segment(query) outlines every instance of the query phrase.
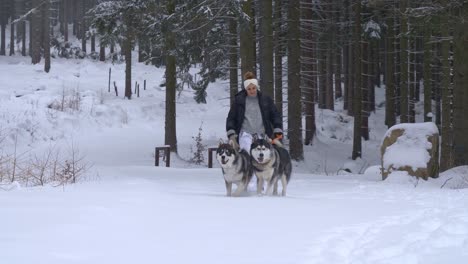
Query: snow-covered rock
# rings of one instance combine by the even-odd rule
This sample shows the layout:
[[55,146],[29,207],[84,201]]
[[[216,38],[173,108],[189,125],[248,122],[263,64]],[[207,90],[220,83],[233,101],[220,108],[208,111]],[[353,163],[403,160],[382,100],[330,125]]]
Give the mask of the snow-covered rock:
[[413,124],[407,123],[395,125],[389,129],[385,135],[381,148],[383,175],[384,181],[392,171],[407,171],[409,175],[415,176],[427,180],[428,177],[437,178],[439,171],[439,164],[438,160],[439,152],[439,136],[438,129],[434,123],[430,122]]

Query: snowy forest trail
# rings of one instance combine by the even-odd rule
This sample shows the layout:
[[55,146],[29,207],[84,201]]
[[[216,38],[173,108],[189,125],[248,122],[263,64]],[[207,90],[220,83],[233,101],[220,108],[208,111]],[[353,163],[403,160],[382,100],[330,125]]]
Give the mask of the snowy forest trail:
[[165,263],[420,263],[441,263],[436,260],[448,260],[452,263],[465,263],[468,258],[468,216],[466,191],[447,190],[423,185],[415,187],[409,184],[380,182],[375,176],[367,175],[326,176],[294,173],[286,197],[257,197],[251,184],[248,195],[239,198],[227,197],[220,169],[180,169],[133,166],[128,167],[99,167],[99,179],[60,188],[24,188],[0,193],[0,224],[4,229],[0,235],[0,246],[5,263],[28,263],[34,259],[36,263]]

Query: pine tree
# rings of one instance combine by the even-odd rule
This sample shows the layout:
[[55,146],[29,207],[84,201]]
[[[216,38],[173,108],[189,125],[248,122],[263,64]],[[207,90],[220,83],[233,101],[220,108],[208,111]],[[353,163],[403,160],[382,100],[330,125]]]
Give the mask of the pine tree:
[[[125,91],[125,97],[131,99],[132,92],[131,65],[131,53],[135,40],[135,36],[142,30],[148,29],[147,24],[155,22],[151,12],[155,10],[155,0],[118,0],[116,1],[104,1],[100,3],[90,11],[92,17],[91,26],[96,29],[101,36],[101,44],[113,46],[118,42],[121,44],[125,58],[126,66]],[[85,38],[84,33],[80,35]],[[86,30],[81,28],[82,31]]]
[[354,129],[353,144],[352,159],[354,160],[362,157],[362,141],[361,137],[362,121],[362,89],[363,85],[361,73],[362,73],[362,63],[361,40],[361,1],[357,0],[354,4],[353,12],[355,17],[354,22],[353,42],[354,52],[353,56],[355,68],[354,72],[355,84],[353,105],[354,119]]
[[315,58],[314,51],[314,42],[313,11],[312,1],[302,1],[301,16],[302,14],[301,27],[304,33],[302,34],[301,41],[302,52],[301,59],[301,72],[302,90],[305,120],[305,138],[304,145],[312,145],[313,139],[316,131],[315,114],[315,98],[314,93],[316,86],[314,67],[314,62]]
[[6,55],[6,26],[8,23],[8,19],[9,15],[8,12],[9,6],[9,2],[7,1],[1,1],[0,4],[0,55]]
[[[166,82],[166,100],[165,123],[165,144],[170,146],[172,152],[177,152],[176,122],[176,64],[175,49],[176,47],[174,31],[170,24],[170,20],[167,20],[163,33],[165,41],[165,46],[164,48],[165,52],[166,70],[165,74]],[[175,8],[176,4],[175,0],[167,0],[165,4],[166,10],[166,15],[169,17],[175,13]]]
[[50,71],[51,65],[50,44],[50,0],[44,0],[42,8],[42,15],[43,25],[42,34],[43,32],[42,40],[43,38],[44,57],[45,61],[44,66],[44,71],[48,73]]
[[396,97],[395,76],[395,68],[394,64],[395,60],[395,48],[394,43],[395,37],[394,24],[395,8],[392,2],[387,9],[386,18],[387,29],[386,40],[386,46],[387,50],[386,55],[386,63],[387,61],[385,78],[386,82],[386,91],[385,123],[387,126],[389,128],[396,124],[395,97]]
[[[26,56],[26,23],[24,20],[20,20],[22,21],[18,22],[16,27],[17,31],[17,42],[21,41],[21,52],[22,56]],[[20,14],[24,14],[26,10],[26,0],[17,0],[19,1],[15,1],[15,9],[18,15]]]
[[255,42],[254,35],[254,27],[253,4],[253,0],[246,0],[242,2],[242,9],[245,15],[241,18],[240,31],[240,45],[241,67],[242,73],[244,74],[249,71],[255,72],[255,54],[256,50],[252,48]]
[[297,160],[304,160],[302,133],[302,119],[301,90],[300,57],[301,53],[300,40],[300,12],[299,8],[300,4],[300,0],[290,0],[288,4],[288,83],[288,134],[290,142],[290,154],[292,159]]
[[32,0],[32,5],[33,7],[36,11],[33,12],[31,16],[30,29],[31,38],[30,39],[30,43],[31,49],[30,49],[32,60],[32,64],[36,64],[40,62],[41,58],[41,34],[42,36],[41,29],[41,14],[40,10],[41,10],[42,1],[40,0]]
[[407,13],[408,0],[400,0],[400,63],[401,70],[400,73],[400,89],[401,97],[400,95],[401,109],[401,115],[400,117],[401,123],[409,123],[409,101],[408,103],[409,96],[408,73],[408,34]]
[[283,62],[282,62],[284,54],[285,47],[284,42],[284,34],[282,26],[283,22],[283,9],[282,0],[275,0],[274,3],[274,90],[275,88],[274,94],[275,94],[274,98],[275,104],[279,112],[283,114]]
[[[9,55],[11,56],[15,54],[15,24],[11,22],[10,25],[10,48]],[[10,15],[11,21],[13,21],[15,17],[15,4],[14,0],[9,0],[10,4]]]
[[[450,13],[448,10],[444,10],[440,16],[441,26],[441,65],[442,69],[441,80],[442,103],[441,138],[441,151],[440,170],[444,171],[448,169],[452,166],[453,159],[452,158],[452,129],[451,125],[452,99],[450,83],[450,75],[449,54],[450,44],[448,39],[449,37],[449,26],[450,28],[449,19]],[[448,0],[444,0],[441,5],[448,6]]]
[[456,10],[458,11],[455,15],[456,19],[454,25],[455,25],[454,34],[454,78],[455,82],[454,87],[454,102],[453,125],[454,136],[453,141],[454,166],[468,165],[468,137],[466,136],[468,132],[468,85],[467,87],[468,79],[468,32],[466,29],[468,26],[468,3],[464,2],[459,5]]
[[230,105],[232,106],[235,100],[235,96],[237,93],[239,85],[238,78],[238,50],[237,29],[238,25],[237,20],[234,14],[230,14],[229,21],[229,50],[228,55],[229,53],[229,63],[230,97]]
[[[424,122],[428,122],[432,121],[432,102],[431,75],[431,68],[432,54],[431,49],[432,45],[430,41],[431,37],[432,29],[430,26],[424,27],[423,36],[423,75],[424,97]],[[430,25],[432,23],[427,23]]]
[[194,163],[198,165],[204,163],[205,158],[204,155],[204,154],[206,150],[206,145],[203,144],[202,132],[203,130],[202,128],[203,122],[199,128],[199,131],[196,137],[192,137],[195,142],[195,146],[194,150],[191,146],[193,156],[191,160]]
[[263,93],[273,98],[274,94],[273,59],[274,59],[273,52],[273,22],[272,18],[273,12],[272,0],[261,0],[260,2],[261,10],[259,38],[260,46],[260,86]]

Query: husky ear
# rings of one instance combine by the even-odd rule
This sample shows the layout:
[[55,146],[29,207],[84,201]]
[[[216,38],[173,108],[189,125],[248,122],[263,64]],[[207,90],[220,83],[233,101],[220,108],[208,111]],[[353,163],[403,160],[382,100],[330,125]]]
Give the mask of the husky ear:
[[224,144],[224,142],[222,138],[220,138],[219,142],[219,146],[222,146],[220,145]]
[[266,141],[271,144],[272,143],[272,139],[270,137],[266,137]]

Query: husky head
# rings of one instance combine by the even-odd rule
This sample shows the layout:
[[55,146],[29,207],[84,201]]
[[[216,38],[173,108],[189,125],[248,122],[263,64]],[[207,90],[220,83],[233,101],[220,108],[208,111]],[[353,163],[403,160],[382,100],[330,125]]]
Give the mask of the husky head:
[[271,159],[273,155],[273,147],[268,139],[261,138],[254,136],[250,151],[250,154],[253,159],[257,162],[261,164],[263,164],[268,163]]
[[233,146],[233,144],[225,143],[221,140],[218,146],[216,154],[216,158],[222,168],[228,168],[232,167],[232,166],[237,154],[235,149]]

